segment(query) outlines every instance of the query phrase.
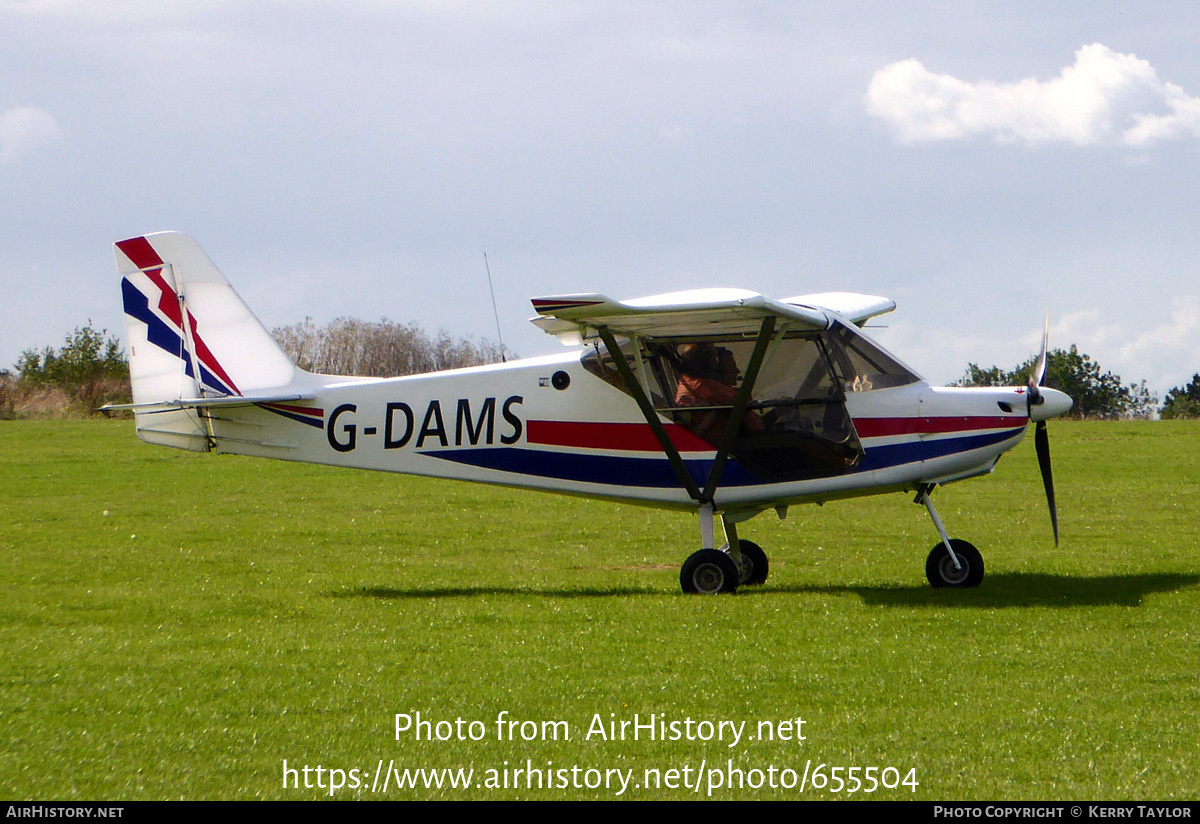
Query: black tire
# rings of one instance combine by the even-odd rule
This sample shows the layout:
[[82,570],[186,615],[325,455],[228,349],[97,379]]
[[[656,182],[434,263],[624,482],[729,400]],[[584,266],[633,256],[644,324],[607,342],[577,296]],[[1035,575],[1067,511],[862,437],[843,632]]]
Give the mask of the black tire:
[[692,554],[682,565],[680,579],[682,591],[691,594],[735,593],[740,579],[738,567],[730,556],[716,549],[702,549]]
[[739,586],[751,586],[760,585],[767,580],[769,569],[769,563],[766,554],[758,544],[747,540],[739,540],[739,552],[742,558],[739,568]]
[[984,576],[984,565],[982,557],[976,547],[962,539],[951,539],[950,544],[961,565],[960,569],[956,568],[944,544],[938,543],[931,551],[926,562],[926,573],[929,583],[936,588],[973,588],[979,586]]

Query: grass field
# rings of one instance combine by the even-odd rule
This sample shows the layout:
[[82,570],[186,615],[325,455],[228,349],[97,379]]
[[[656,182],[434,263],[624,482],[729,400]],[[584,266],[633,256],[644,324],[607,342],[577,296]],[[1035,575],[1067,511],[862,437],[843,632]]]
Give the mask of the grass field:
[[[993,476],[940,489],[934,498],[950,531],[979,545],[989,573],[978,591],[934,591],[924,580],[924,560],[937,535],[924,510],[902,494],[793,509],[786,522],[764,515],[741,528],[772,557],[767,585],[732,597],[687,597],[678,592],[678,565],[699,543],[695,518],[585,500],[453,483],[168,450],[140,445],[129,422],[0,422],[0,797],[15,799],[328,798],[329,768],[345,771],[337,798],[613,798],[617,789],[558,787],[632,769],[624,798],[694,798],[694,790],[667,786],[673,768],[704,797],[721,768],[720,798],[1041,799],[1196,799],[1200,732],[1200,423],[1050,423],[1063,541],[1055,550],[1030,439],[1003,460]],[[586,734],[593,721],[632,721],[634,714],[674,722],[746,722],[741,741],[719,740],[606,740]],[[472,768],[470,788],[406,789],[370,790],[377,770]],[[395,715],[480,723],[482,740],[417,741],[411,730],[397,736]],[[875,791],[831,792],[833,768],[874,767],[919,784]],[[558,740],[498,740],[496,718],[567,722],[570,740]],[[531,789],[510,771],[529,766],[552,786]],[[803,717],[803,742],[791,730],[776,723]],[[768,785],[796,781],[808,764],[804,791]],[[286,790],[283,761],[310,774],[298,773]],[[645,770],[657,770],[663,786],[644,786]]]

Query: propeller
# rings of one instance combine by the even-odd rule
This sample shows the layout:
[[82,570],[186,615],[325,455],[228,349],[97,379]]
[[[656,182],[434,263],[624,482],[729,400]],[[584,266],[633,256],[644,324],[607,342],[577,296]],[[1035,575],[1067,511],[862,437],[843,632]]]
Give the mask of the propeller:
[[[1059,545],[1058,523],[1046,418],[1041,416],[1036,425],[1034,443],[1051,517],[1056,546]],[[1047,364],[1049,321],[1049,312],[1047,312],[1041,351],[1028,381],[1027,408],[1030,419],[1034,418],[1034,407],[1045,404],[1046,399],[1041,387],[1044,380]]]

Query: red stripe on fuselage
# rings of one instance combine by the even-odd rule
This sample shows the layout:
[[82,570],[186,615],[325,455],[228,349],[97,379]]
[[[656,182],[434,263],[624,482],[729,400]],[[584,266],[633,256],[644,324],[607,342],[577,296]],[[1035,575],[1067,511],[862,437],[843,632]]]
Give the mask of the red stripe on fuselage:
[[951,416],[947,417],[854,418],[854,425],[860,438],[866,438],[921,434],[939,434],[989,429],[1018,428],[1025,426],[1029,419],[1020,417],[980,416]]
[[[595,423],[531,420],[527,424],[527,441],[532,444],[571,447],[630,451],[661,452],[662,447],[649,425],[633,423]],[[715,447],[676,424],[663,424],[670,439],[680,452],[713,452]]]
[[276,409],[311,417],[323,417],[324,413],[323,409],[319,408],[297,406],[279,403],[262,403],[261,406],[271,409]]

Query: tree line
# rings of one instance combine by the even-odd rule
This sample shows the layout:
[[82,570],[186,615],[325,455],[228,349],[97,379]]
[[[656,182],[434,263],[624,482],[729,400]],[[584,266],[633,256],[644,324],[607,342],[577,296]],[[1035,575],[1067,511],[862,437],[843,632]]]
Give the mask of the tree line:
[[[316,373],[376,377],[394,377],[500,362],[503,352],[492,340],[452,336],[443,330],[432,336],[415,323],[401,324],[383,318],[376,323],[341,317],[321,327],[308,318],[303,322],[276,328],[271,334],[299,367]],[[62,347],[24,350],[11,370],[0,370],[0,419],[42,415],[89,414],[105,403],[130,402],[129,372],[119,340],[89,322],[67,336]],[[1128,384],[1073,346],[1048,352],[1044,383],[1073,397],[1072,417],[1098,419],[1145,419],[1157,413],[1164,419],[1200,418],[1200,372],[1185,386],[1171,388],[1161,403],[1144,381]],[[969,364],[958,386],[1025,386],[1037,363],[1034,357],[1010,369]]]
[[294,362],[303,369],[316,373],[370,377],[393,377],[454,369],[502,361],[500,347],[489,339],[455,338],[443,330],[431,336],[415,323],[401,324],[385,319],[377,323],[341,317],[322,327],[317,327],[309,317],[304,322],[277,328],[271,334]]
[[96,330],[90,320],[86,326],[77,328],[67,337],[61,350],[50,347],[28,349],[22,352],[12,370],[0,370],[0,420],[29,416],[60,416],[72,414],[91,414],[102,404],[128,402],[130,397],[129,370],[119,340],[107,334],[107,330]]
[[[1149,390],[1145,382],[1124,384],[1119,376],[1101,369],[1100,365],[1072,344],[1068,350],[1056,349],[1048,352],[1043,385],[1063,391],[1075,401],[1070,414],[1077,418],[1106,419],[1149,419],[1158,408],[1158,397]],[[984,368],[969,362],[965,375],[956,384],[960,386],[1016,386],[1027,385],[1037,363],[1037,358],[1033,357],[1010,370],[1004,370],[996,366]]]
[[[392,377],[492,363],[502,360],[500,347],[488,339],[456,338],[443,330],[432,336],[415,323],[401,324],[384,319],[374,323],[341,317],[324,326],[317,326],[309,317],[304,322],[277,328],[271,333],[284,351],[301,368],[318,373],[372,377]],[[127,403],[131,401],[129,369],[119,339],[89,322],[67,336],[61,348],[49,347],[24,350],[11,370],[0,370],[0,419],[91,414],[105,403]]]

